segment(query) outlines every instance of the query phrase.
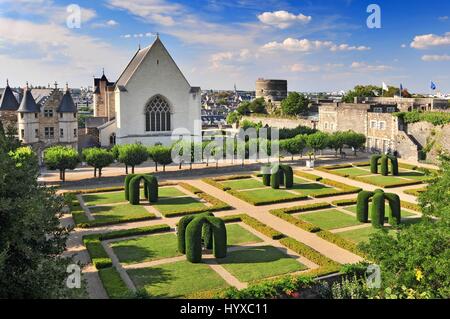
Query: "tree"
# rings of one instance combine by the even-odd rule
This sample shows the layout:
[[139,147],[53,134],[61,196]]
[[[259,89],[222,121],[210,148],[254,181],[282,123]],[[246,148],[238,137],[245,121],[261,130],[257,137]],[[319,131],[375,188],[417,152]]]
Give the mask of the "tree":
[[301,154],[302,154],[306,146],[306,137],[303,135],[299,135],[293,138],[284,140],[280,140],[280,150],[284,152],[286,152],[291,155],[291,159],[294,160],[294,155]]
[[239,122],[242,116],[237,112],[232,112],[228,114],[226,120],[227,124],[231,125]]
[[101,178],[102,174],[102,169],[110,165],[114,162],[114,157],[113,153],[105,149],[99,148],[88,148],[83,150],[82,154],[84,159],[90,166],[94,167],[94,177],[97,177],[97,171],[98,169],[98,177]]
[[372,97],[381,96],[382,94],[382,88],[377,86],[369,85],[365,86],[361,85],[356,85],[353,90],[351,90],[343,97],[343,101],[347,103],[354,103],[354,98],[357,97],[362,97],[360,98],[368,97]]
[[171,154],[171,148],[165,146],[160,145],[153,147],[152,157],[155,162],[163,166],[163,171],[165,171],[166,165],[168,165],[172,163],[173,162]]
[[126,167],[126,174],[128,174],[128,166],[132,166],[132,174],[134,174],[135,166],[140,165],[148,159],[149,155],[146,147],[141,144],[135,143],[137,144],[132,144],[122,145],[119,149],[119,154],[118,158],[119,162],[124,163]]
[[242,101],[236,110],[237,113],[245,116],[250,114],[250,107],[251,103],[247,101]]
[[316,155],[316,154],[318,150],[322,151],[324,149],[328,146],[329,135],[327,133],[321,132],[317,132],[313,134],[312,134],[307,137],[307,144],[314,152],[314,159]]
[[39,174],[38,160],[36,154],[29,148],[17,148],[20,144],[18,140],[10,138],[0,131],[0,205],[1,209],[0,220],[0,299],[74,298],[76,289],[68,289],[65,284],[68,275],[66,271],[69,264],[75,264],[71,257],[61,256],[65,249],[70,229],[62,226],[59,219],[65,202],[62,197],[56,194],[54,189],[40,186],[37,181]]
[[53,170],[60,170],[60,180],[65,181],[65,171],[68,169],[72,170],[76,168],[76,167],[79,162],[79,156],[78,151],[71,147],[59,146],[53,146],[44,151],[44,162],[48,169]]
[[335,132],[329,136],[329,141],[328,147],[334,150],[335,150],[335,156],[337,156],[339,151],[339,153],[342,153],[342,150],[345,144],[345,133],[341,132]]
[[357,154],[357,150],[363,147],[365,147],[364,146],[366,142],[366,138],[364,134],[357,133],[352,131],[348,131],[344,133],[343,137],[344,135],[345,144],[352,148],[353,148],[355,157]]
[[265,98],[258,98],[256,99],[255,99],[250,103],[249,108],[252,113],[263,114],[267,113],[266,107],[266,103],[264,99]]
[[291,92],[281,103],[281,108],[283,112],[283,114],[288,115],[294,116],[306,113],[308,112],[308,108],[309,102],[308,98],[304,95],[296,92]]

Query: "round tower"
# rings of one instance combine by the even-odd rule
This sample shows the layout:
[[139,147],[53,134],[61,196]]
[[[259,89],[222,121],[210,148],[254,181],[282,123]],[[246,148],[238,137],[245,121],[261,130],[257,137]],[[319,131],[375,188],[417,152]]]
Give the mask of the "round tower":
[[58,115],[59,131],[59,143],[65,143],[70,144],[75,147],[77,146],[78,138],[78,129],[77,108],[73,100],[67,83],[66,84],[65,91],[59,106],[57,110]]
[[18,131],[19,139],[23,141],[24,144],[33,144],[39,142],[39,116],[40,110],[33,97],[27,83],[21,103],[17,111],[18,121]]
[[263,79],[261,78],[256,81],[256,98],[260,98],[260,97],[264,98],[267,103],[279,103],[287,97],[287,81],[283,80]]

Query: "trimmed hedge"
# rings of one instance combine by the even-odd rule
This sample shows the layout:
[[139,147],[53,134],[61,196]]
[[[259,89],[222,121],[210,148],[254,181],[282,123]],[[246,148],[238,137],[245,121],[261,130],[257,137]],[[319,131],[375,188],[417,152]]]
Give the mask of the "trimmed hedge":
[[352,177],[352,179],[359,181],[377,186],[384,188],[393,188],[406,186],[423,184],[422,183],[424,182],[417,180],[418,181],[411,180],[399,181],[399,182],[387,184],[379,182],[376,182],[371,179],[371,177],[366,177],[354,176],[356,177]]
[[275,173],[271,174],[270,179],[270,186],[274,189],[279,189],[280,187],[280,178],[279,171],[278,171]]
[[286,236],[282,233],[265,224],[250,216],[246,214],[241,214],[235,215],[228,216],[221,218],[225,223],[236,222],[242,222],[248,225],[253,228],[259,232],[272,239],[277,240],[285,237]]
[[389,158],[385,155],[384,154],[381,158],[381,165],[380,172],[382,176],[387,176],[389,173],[388,162]]
[[365,161],[361,162],[357,162],[353,163],[352,162],[353,166],[360,167],[370,166],[370,161]]
[[351,164],[336,164],[334,165],[328,165],[320,167],[318,168],[322,168],[326,170],[333,170],[337,169],[350,168],[354,166]]
[[342,237],[337,234],[332,233],[326,230],[322,230],[318,232],[317,231],[316,235],[323,239],[328,241],[342,248],[360,256],[364,257],[364,256],[363,252],[358,249],[357,244],[354,243]]
[[391,163],[391,169],[392,173],[394,176],[398,176],[399,174],[399,170],[398,161],[397,157],[389,155],[387,157],[390,159]]
[[216,179],[210,178],[204,178],[206,179],[202,179],[202,181],[221,190],[223,191],[227,191],[231,190],[231,188],[220,183],[215,180]]
[[357,201],[357,207],[356,216],[358,221],[363,223],[367,223],[368,221],[369,204],[369,200],[374,194],[373,192],[367,191],[362,191],[358,194]]
[[380,228],[384,226],[385,216],[385,196],[384,192],[380,190],[376,190],[374,193],[372,200],[371,215],[371,220],[372,226],[376,228]]
[[389,209],[388,220],[389,224],[394,225],[392,226],[399,225],[401,222],[401,211],[400,198],[397,194],[391,193],[385,193],[385,197],[388,201],[389,203]]
[[126,237],[130,237],[134,236],[154,234],[156,233],[167,232],[171,230],[170,226],[166,224],[159,224],[161,225],[148,226],[130,229],[113,231],[105,233],[100,235],[100,240],[108,240]]
[[353,199],[345,199],[332,201],[331,203],[336,206],[349,206],[357,204],[357,199],[355,198]]
[[179,182],[178,185],[190,192],[197,195],[197,194],[202,193],[203,193],[203,191],[192,185],[184,182]]
[[125,195],[125,200],[128,201],[129,201],[130,184],[131,180],[138,174],[130,174],[125,177],[124,187]]
[[321,202],[319,203],[309,204],[305,205],[289,207],[288,208],[284,208],[273,210],[270,212],[279,212],[289,214],[316,210],[329,208],[333,206],[329,203],[325,202]]
[[276,199],[269,199],[255,200],[252,198],[246,195],[245,192],[240,192],[232,190],[229,190],[228,193],[242,200],[255,206],[260,206],[279,203],[287,202],[304,200],[308,199],[308,196],[304,195],[298,195],[292,196],[292,194],[290,194],[285,197],[280,198]]
[[283,212],[281,208],[280,210],[274,210],[270,211],[271,214],[280,218],[304,230],[313,233],[317,232],[321,230],[320,227],[316,226],[315,225],[292,216],[287,213]]
[[378,174],[378,161],[383,157],[380,155],[374,155],[371,157],[370,164],[370,170],[372,174]]
[[426,187],[422,188],[416,189],[405,190],[403,191],[405,194],[412,195],[417,197],[422,193],[426,191]]
[[303,172],[301,171],[296,170],[295,172],[294,170],[294,175],[299,176],[297,177],[302,177],[307,179],[315,181],[319,181],[322,180],[322,177],[312,174]]
[[421,212],[421,207],[419,205],[405,201],[401,201],[400,203],[403,208],[412,210],[417,212]]
[[280,167],[284,174],[284,178],[285,178],[284,184],[287,189],[291,189],[294,185],[294,176],[292,167],[287,165],[280,165]]
[[99,276],[101,280],[107,294],[110,299],[120,299],[129,298],[130,294],[130,291],[122,279],[120,275],[116,269],[112,267],[108,268],[99,270]]
[[157,202],[158,198],[158,182],[155,176],[149,175],[140,174],[132,177],[129,181],[128,191],[129,193],[128,197],[129,197],[130,204],[135,205],[140,205],[140,184],[143,179],[144,182],[144,191],[145,195],[149,202],[149,203],[153,203]]
[[234,175],[230,176],[218,177],[214,178],[215,181],[228,181],[233,180],[248,179],[254,177],[251,175]]

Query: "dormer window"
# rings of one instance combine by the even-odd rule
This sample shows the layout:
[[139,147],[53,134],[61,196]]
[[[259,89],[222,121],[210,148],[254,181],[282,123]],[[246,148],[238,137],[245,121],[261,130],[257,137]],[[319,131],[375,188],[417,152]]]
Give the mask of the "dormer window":
[[44,117],[53,117],[53,109],[44,109]]
[[20,113],[21,120],[22,119],[24,118],[24,114],[22,113]]

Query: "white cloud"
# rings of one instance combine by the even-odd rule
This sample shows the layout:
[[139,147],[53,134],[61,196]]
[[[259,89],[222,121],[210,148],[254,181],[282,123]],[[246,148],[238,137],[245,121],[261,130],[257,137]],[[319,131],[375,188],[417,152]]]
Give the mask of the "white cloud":
[[274,26],[281,29],[285,29],[291,26],[296,23],[300,23],[305,24],[309,23],[312,19],[312,17],[301,14],[296,15],[292,13],[282,10],[284,11],[265,12],[259,15],[258,14],[258,19],[263,23],[269,25]]
[[120,24],[116,21],[114,20],[109,20],[104,22],[98,23],[93,23],[91,26],[94,28],[110,28],[118,26]]
[[406,48],[408,46],[405,44],[401,44],[401,48]]
[[438,20],[442,21],[446,21],[449,20],[449,16],[441,16],[437,18],[439,19]]
[[210,64],[210,69],[222,69],[225,67],[229,67],[237,64],[241,62],[247,61],[252,58],[257,58],[258,56],[257,54],[253,54],[249,49],[243,49],[238,52],[219,52],[211,55],[210,60],[211,66]]
[[442,36],[431,34],[421,35],[415,36],[414,40],[413,41],[410,45],[412,47],[416,49],[426,49],[432,47],[441,46],[445,46],[450,45],[450,32],[447,32]]
[[291,65],[289,68],[291,72],[299,73],[316,72],[320,71],[320,67],[315,65],[309,65],[298,63]]
[[370,48],[365,46],[351,46],[347,44],[341,44],[337,45],[330,41],[323,41],[304,39],[300,39],[288,38],[281,42],[270,42],[264,45],[262,49],[267,51],[276,50],[283,50],[301,52],[308,52],[325,48],[330,50],[334,52],[341,51],[363,51],[370,50]]
[[426,55],[422,56],[422,60],[428,62],[433,62],[446,61],[450,61],[450,55],[446,55],[447,54],[443,55]]
[[371,65],[364,62],[354,62],[351,64],[351,68],[358,71],[367,72],[380,72],[392,69],[392,67],[385,65]]

